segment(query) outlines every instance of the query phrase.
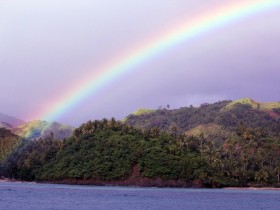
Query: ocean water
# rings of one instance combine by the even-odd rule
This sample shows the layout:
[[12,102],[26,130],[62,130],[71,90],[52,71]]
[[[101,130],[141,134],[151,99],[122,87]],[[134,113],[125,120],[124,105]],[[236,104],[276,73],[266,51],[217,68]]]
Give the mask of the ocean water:
[[88,186],[66,185],[28,183],[12,182],[0,182],[0,209],[10,209],[21,210],[19,209],[34,210],[43,209],[50,210],[63,209],[67,210],[104,209],[115,209],[120,210],[124,209],[133,210],[144,210],[155,209],[162,210],[166,209],[175,210],[177,209],[192,210],[259,210],[257,209],[280,210],[280,191],[276,190],[247,190],[225,189],[182,189],[160,188],[146,188],[124,187],[108,187]]

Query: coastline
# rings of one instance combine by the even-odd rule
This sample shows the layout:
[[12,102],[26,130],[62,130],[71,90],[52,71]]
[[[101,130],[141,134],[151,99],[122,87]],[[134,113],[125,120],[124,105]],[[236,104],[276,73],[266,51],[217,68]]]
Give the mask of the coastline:
[[224,187],[221,189],[230,190],[280,190],[280,188],[274,187]]
[[199,183],[195,182],[190,182],[182,180],[163,180],[159,178],[155,179],[143,178],[136,178],[138,179],[128,180],[124,180],[106,181],[96,180],[88,179],[90,180],[74,179],[50,180],[37,181],[37,183],[61,184],[78,185],[83,185],[102,186],[107,186],[134,187],[147,187],[168,188],[205,188],[204,186]]
[[[202,182],[198,180],[190,181],[180,179],[176,180],[166,180],[159,178],[153,178],[155,179],[145,177],[141,177],[139,170],[138,163],[133,166],[132,174],[128,177],[126,179],[120,180],[110,180],[108,181],[92,179],[87,179],[69,178],[58,180],[43,180],[39,182],[42,183],[64,184],[81,185],[85,185],[106,186],[123,186],[140,187],[144,187],[173,188],[205,188],[205,187]],[[215,186],[211,186],[211,187],[215,188]]]
[[149,182],[146,182],[140,181],[132,183],[128,183],[125,181],[102,181],[84,180],[66,179],[62,180],[42,181],[27,181],[5,178],[1,177],[0,179],[0,183],[24,183],[47,184],[76,185],[99,186],[122,187],[143,187],[143,188],[147,187],[166,188],[181,188],[190,189],[188,188],[197,189],[213,189],[236,190],[274,190],[278,191],[280,188],[276,187],[219,187],[207,187],[199,185],[196,185],[191,182],[185,182],[178,180],[166,180],[164,181],[160,179],[149,179],[145,178],[143,179]]
[[14,179],[4,178],[0,178],[0,183],[24,183],[29,181],[16,180]]

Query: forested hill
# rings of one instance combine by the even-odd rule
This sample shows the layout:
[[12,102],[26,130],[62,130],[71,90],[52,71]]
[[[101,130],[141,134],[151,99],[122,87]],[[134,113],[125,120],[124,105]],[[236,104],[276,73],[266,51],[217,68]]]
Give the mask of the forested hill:
[[11,132],[11,131],[5,128],[0,128],[0,166],[9,156],[12,152],[14,150],[21,144],[22,140],[20,137],[12,133]]
[[[280,166],[279,103],[259,103],[249,99],[244,99],[237,101],[223,101],[212,104],[204,104],[199,107],[187,107],[174,110],[165,109],[142,111],[129,116],[125,122],[116,121],[114,118],[108,119],[89,121],[74,130],[73,134],[68,138],[61,139],[51,135],[32,141],[21,141],[17,136],[12,134],[6,129],[2,129],[4,140],[0,139],[5,145],[1,148],[1,154],[5,154],[4,168],[5,176],[22,180],[41,181],[56,183],[144,186],[171,187],[211,187],[234,186],[271,186],[280,187]],[[9,145],[20,145],[9,149],[10,153],[5,152]]]
[[238,125],[243,125],[249,128],[261,128],[273,134],[280,134],[280,102],[270,103],[260,103],[247,98],[236,101],[222,101],[211,104],[206,103],[201,105],[200,107],[183,107],[179,109],[173,109],[173,110],[166,108],[145,112],[134,112],[137,114],[131,114],[125,119],[125,123],[140,128],[150,129],[156,127],[165,131],[170,131],[176,129],[180,132],[185,132],[188,134],[219,132],[217,130],[224,129],[228,131],[234,131]]
[[50,138],[59,139],[63,139],[72,136],[74,128],[69,126],[54,122],[50,123],[43,121],[34,121],[30,122],[26,122],[16,127],[14,127],[8,123],[0,122],[0,166],[10,154],[20,146],[23,141],[31,141],[35,139],[46,139]]
[[156,128],[148,129],[138,129],[114,120],[104,119],[100,121],[88,121],[75,130],[73,136],[67,139],[59,140],[50,138],[31,141],[27,141],[11,154],[5,164],[6,176],[22,180],[33,180],[57,183],[112,185],[172,187],[211,187],[234,186],[280,186],[280,143],[279,136],[272,136],[254,129],[248,130],[241,126],[236,127],[236,131],[226,137],[219,144],[202,135],[198,137],[186,135],[173,130],[171,133],[163,132]]

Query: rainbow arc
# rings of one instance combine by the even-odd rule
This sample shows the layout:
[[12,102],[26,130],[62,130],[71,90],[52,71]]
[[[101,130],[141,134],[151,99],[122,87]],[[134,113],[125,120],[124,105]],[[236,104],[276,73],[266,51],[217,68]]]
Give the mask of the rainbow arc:
[[59,100],[52,101],[48,104],[46,109],[37,114],[35,118],[53,121],[69,111],[88,97],[93,95],[109,83],[128,72],[133,71],[135,67],[180,43],[189,41],[198,36],[201,36],[210,31],[223,27],[251,16],[259,14],[280,7],[280,0],[245,0],[243,1],[232,1],[232,3],[227,4],[207,13],[202,14],[181,23],[165,34],[159,34],[159,36],[154,39],[148,41],[138,49],[134,49],[120,58],[112,59],[112,62],[98,69],[92,69],[92,73],[88,75],[86,79],[77,84],[66,93],[62,94]]

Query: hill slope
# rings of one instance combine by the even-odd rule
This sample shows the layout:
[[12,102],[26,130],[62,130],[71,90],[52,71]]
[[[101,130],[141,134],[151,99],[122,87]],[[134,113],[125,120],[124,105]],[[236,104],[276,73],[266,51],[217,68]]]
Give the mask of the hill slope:
[[[219,145],[202,135],[198,137],[172,133],[161,132],[155,129],[147,130],[135,128],[114,120],[103,119],[102,121],[88,121],[75,130],[73,136],[63,141],[48,138],[44,140],[28,141],[17,151],[11,155],[7,162],[5,170],[8,177],[12,177],[24,180],[40,180],[55,183],[82,184],[107,185],[119,185],[170,187],[202,187],[237,186],[279,186],[280,178],[280,162],[279,158],[280,150],[279,136],[275,137],[266,134],[250,135],[257,130],[239,129],[231,136]],[[221,128],[210,123],[207,128],[213,127],[218,130]],[[221,134],[217,131],[217,137]]]
[[8,115],[1,113],[0,114],[0,123],[2,123],[2,125],[6,125],[4,124],[8,125],[6,124],[13,126],[11,127],[16,127],[24,123],[24,121]]
[[244,99],[237,100],[230,103],[224,108],[229,109],[233,107],[237,104],[243,104],[248,105],[255,109],[262,110],[268,110],[279,109],[280,107],[280,102],[258,102],[252,99],[248,98],[244,98]]
[[12,133],[11,132],[11,131],[4,128],[0,128],[0,165],[12,152],[15,149],[19,146],[22,141],[22,139],[18,136]]
[[65,125],[55,122],[50,123],[45,121],[41,121],[37,120],[38,121],[33,121],[25,123],[13,129],[12,128],[12,132],[18,135],[27,139],[44,138],[49,137],[57,139],[63,139],[68,137],[72,135],[74,128],[70,126]]
[[222,128],[232,132],[236,127],[238,125],[242,123],[249,127],[254,128],[262,127],[273,133],[279,133],[280,114],[279,111],[280,103],[276,102],[272,103],[260,103],[250,99],[243,99],[235,101],[222,101],[211,104],[203,104],[199,107],[183,107],[179,109],[168,110],[166,109],[161,109],[146,113],[136,115],[132,114],[127,117],[125,121],[127,124],[141,128],[149,129],[156,127],[165,131],[170,131],[176,129],[181,132],[196,133],[205,132],[203,131],[212,133],[211,128],[215,131],[217,128],[221,129]]

